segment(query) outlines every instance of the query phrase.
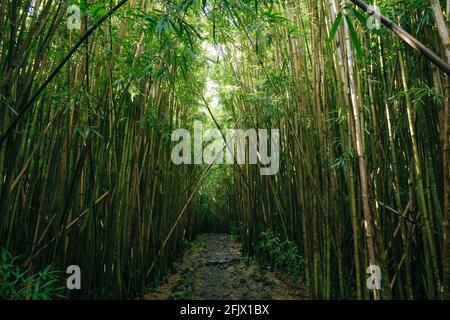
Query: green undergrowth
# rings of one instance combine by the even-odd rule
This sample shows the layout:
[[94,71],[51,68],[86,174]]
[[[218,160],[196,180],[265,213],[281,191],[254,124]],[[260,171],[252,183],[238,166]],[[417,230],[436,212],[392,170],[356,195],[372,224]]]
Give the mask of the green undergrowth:
[[299,280],[304,270],[304,260],[296,244],[289,240],[282,240],[281,237],[272,230],[268,230],[260,234],[256,247],[256,253],[254,258],[259,265],[263,267],[267,267],[274,271],[285,273],[289,275],[292,281],[296,281]]
[[48,266],[42,270],[34,273],[23,267],[20,262],[24,258],[21,256],[14,256],[5,249],[0,248],[0,299],[5,300],[49,300],[65,298],[64,294],[65,288],[63,279],[59,271],[52,270],[51,266]]
[[[171,289],[172,294],[168,299],[181,300],[190,300],[194,298],[194,288],[196,287],[198,278],[199,265],[194,263],[192,266],[183,268],[180,270],[178,278],[172,286]],[[186,255],[186,259],[195,259],[207,250],[207,239],[205,235],[198,235],[195,240],[187,243],[188,250]]]

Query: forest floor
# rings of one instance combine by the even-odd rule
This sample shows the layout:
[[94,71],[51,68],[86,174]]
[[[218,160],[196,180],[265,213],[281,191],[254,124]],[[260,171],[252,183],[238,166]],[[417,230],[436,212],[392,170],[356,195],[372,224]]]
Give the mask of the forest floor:
[[166,300],[170,299],[183,300],[187,299],[198,300],[297,300],[304,299],[302,286],[291,282],[288,276],[274,273],[268,270],[264,270],[247,258],[243,257],[240,243],[234,241],[230,235],[222,234],[202,234],[193,243],[191,247],[185,254],[181,262],[175,265],[175,272],[168,276],[160,286],[152,289],[146,296],[146,300]]

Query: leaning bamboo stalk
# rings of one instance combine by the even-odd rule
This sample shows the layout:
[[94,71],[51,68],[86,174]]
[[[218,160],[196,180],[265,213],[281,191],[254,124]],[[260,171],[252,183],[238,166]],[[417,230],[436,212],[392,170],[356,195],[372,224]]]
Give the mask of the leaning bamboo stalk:
[[84,42],[86,41],[93,32],[101,26],[101,24],[114,14],[118,10],[129,1],[127,0],[122,0],[106,14],[100,19],[82,35],[80,39],[58,65],[50,75],[36,91],[30,99],[24,105],[21,109],[18,114],[7,128],[2,134],[0,138],[0,145],[2,145],[5,140],[16,126],[19,121],[33,104],[40,95],[56,76]]
[[[447,74],[450,74],[450,65],[444,61],[432,51],[427,47],[402,28],[383,15],[380,15],[381,22],[387,27],[392,30],[405,42],[411,47],[419,52],[444,72]],[[370,12],[370,7],[364,2],[360,0],[349,0],[352,2],[363,10],[368,13]]]

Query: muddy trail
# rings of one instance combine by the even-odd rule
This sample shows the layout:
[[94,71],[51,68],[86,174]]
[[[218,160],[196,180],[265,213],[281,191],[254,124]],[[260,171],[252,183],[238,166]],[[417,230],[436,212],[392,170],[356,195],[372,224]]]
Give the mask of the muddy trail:
[[291,282],[288,276],[274,273],[261,268],[242,255],[241,245],[232,239],[230,235],[222,234],[201,234],[185,254],[182,261],[175,265],[175,272],[166,278],[158,288],[152,288],[150,293],[146,296],[146,300],[165,300],[170,299],[183,300],[187,299],[198,300],[294,300],[303,299],[302,286]]

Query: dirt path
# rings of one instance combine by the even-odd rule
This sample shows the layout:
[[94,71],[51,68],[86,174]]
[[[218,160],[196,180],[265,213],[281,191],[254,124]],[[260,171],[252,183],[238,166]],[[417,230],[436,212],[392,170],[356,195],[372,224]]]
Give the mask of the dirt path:
[[254,264],[247,264],[241,252],[241,246],[228,235],[222,234],[204,234],[199,236],[185,256],[182,262],[176,265],[176,273],[170,275],[160,287],[154,289],[145,298],[149,300],[160,299],[231,300],[280,299],[284,300],[301,299],[302,294],[300,289],[281,276],[262,269]]

